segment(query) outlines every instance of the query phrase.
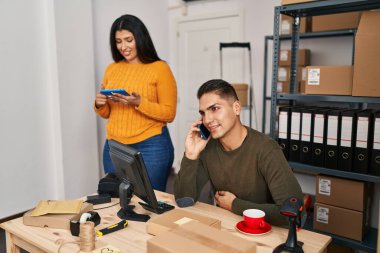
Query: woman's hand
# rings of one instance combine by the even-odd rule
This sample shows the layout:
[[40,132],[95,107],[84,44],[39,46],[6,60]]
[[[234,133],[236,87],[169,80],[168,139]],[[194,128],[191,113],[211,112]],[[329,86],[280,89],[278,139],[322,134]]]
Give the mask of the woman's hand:
[[203,122],[199,119],[197,122],[193,123],[186,137],[185,144],[185,156],[189,159],[194,160],[198,159],[199,156],[202,150],[204,149],[210,138],[210,137],[206,140],[202,139],[200,136],[200,130],[197,126]]
[[141,101],[141,96],[138,94],[134,92],[132,92],[132,94],[128,96],[123,95],[118,93],[113,93],[112,97],[110,98],[115,102],[120,102],[124,104],[132,106],[137,107],[140,105]]
[[106,104],[107,98],[108,97],[104,95],[99,92],[98,94],[97,92],[95,103],[96,108],[98,108],[98,109]]

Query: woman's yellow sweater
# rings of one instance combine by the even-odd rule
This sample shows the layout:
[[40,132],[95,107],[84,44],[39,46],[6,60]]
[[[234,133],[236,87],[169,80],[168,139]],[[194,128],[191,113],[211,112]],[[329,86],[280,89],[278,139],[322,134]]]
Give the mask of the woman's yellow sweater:
[[169,67],[164,61],[158,61],[148,64],[132,64],[122,61],[123,62],[113,63],[108,66],[105,73],[101,89],[124,89],[130,94],[134,92],[138,93],[141,97],[141,104],[137,107],[131,106],[109,100],[105,105],[99,108],[94,107],[96,113],[102,117],[109,119],[106,127],[107,139],[113,139],[125,144],[133,144],[144,140],[155,135],[160,134],[163,126],[168,122],[173,121],[176,113],[177,99],[177,89],[175,80]]

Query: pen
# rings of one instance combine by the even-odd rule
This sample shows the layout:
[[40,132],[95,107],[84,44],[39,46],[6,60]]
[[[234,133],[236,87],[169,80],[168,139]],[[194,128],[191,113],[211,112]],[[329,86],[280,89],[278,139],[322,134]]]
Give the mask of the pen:
[[102,236],[119,230],[123,229],[128,226],[128,222],[127,220],[123,220],[118,223],[110,226],[106,228],[96,231],[96,233],[98,236]]

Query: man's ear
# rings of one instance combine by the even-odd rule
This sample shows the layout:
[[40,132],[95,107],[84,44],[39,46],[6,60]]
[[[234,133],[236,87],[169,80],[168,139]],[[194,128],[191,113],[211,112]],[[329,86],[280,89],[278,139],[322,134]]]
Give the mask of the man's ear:
[[239,116],[241,112],[241,105],[239,100],[236,100],[233,104],[233,109],[235,113],[236,116]]

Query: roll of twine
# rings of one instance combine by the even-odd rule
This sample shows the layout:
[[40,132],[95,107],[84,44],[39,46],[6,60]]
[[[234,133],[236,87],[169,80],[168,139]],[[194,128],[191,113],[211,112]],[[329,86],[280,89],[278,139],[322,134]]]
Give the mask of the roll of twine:
[[95,236],[94,223],[90,221],[86,221],[86,222],[80,224],[80,231],[79,235],[80,241],[80,250],[84,252],[90,252],[95,249]]

